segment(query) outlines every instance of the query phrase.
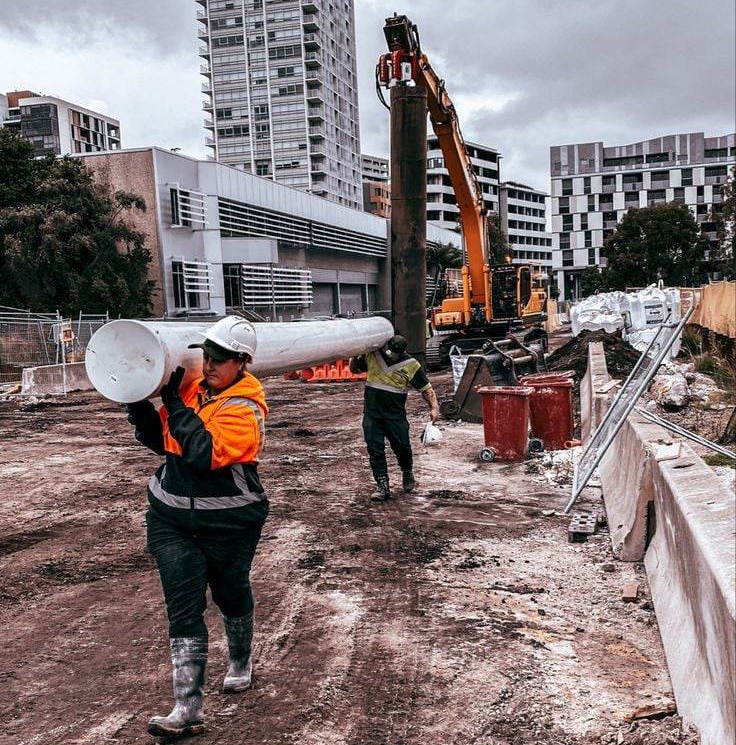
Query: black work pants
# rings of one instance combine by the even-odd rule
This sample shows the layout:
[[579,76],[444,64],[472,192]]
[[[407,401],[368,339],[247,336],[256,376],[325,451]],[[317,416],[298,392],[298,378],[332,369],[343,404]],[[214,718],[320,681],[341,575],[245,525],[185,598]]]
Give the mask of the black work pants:
[[397,458],[398,463],[402,471],[411,471],[413,466],[413,458],[409,435],[409,425],[406,417],[398,419],[383,419],[364,414],[363,419],[363,430],[369,456],[370,465],[375,480],[388,477],[388,470],[385,452],[385,439],[388,439],[390,446]]
[[213,600],[225,617],[238,617],[248,615],[253,609],[254,603],[249,576],[251,566],[262,525],[255,524],[249,529],[221,535],[195,532],[162,517],[150,509],[146,516],[148,549],[156,560],[164,594],[169,623],[169,634],[171,638],[179,637],[208,636],[204,618],[207,586],[210,587]]

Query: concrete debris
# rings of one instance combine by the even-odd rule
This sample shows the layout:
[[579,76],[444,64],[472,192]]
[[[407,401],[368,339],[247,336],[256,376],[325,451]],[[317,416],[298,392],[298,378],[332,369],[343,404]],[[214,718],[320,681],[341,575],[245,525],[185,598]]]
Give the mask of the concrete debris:
[[624,602],[636,602],[638,598],[639,592],[639,586],[638,582],[627,582],[622,589],[622,593],[621,597]]
[[564,486],[572,483],[575,462],[582,452],[582,447],[579,446],[565,450],[544,452],[538,457],[530,459],[526,465],[528,471],[534,473],[551,485]]
[[670,410],[679,410],[686,407],[690,401],[690,393],[687,382],[684,375],[679,372],[661,372],[654,379],[650,388],[650,394],[657,403],[664,408]]

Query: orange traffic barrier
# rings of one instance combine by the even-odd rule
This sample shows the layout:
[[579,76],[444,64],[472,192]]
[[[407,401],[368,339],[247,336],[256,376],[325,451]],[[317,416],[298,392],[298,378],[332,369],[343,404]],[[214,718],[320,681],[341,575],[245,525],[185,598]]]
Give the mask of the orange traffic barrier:
[[305,382],[348,382],[365,380],[367,376],[366,373],[354,373],[350,371],[348,360],[338,360],[334,362],[305,368],[298,371],[289,372],[284,375],[285,379],[292,380],[301,380]]

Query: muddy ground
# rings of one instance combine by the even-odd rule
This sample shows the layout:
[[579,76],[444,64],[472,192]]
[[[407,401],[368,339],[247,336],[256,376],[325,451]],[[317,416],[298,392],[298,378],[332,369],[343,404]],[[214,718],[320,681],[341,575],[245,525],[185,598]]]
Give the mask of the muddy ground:
[[[426,452],[416,448],[419,491],[381,506],[368,501],[371,484],[360,430],[361,386],[353,383],[316,385],[276,380],[266,382],[271,414],[261,473],[273,505],[253,568],[257,604],[254,689],[229,697],[217,691],[227,663],[224,635],[216,609],[208,610],[211,643],[206,705],[211,730],[196,743],[278,745],[545,745],[693,743],[674,718],[629,724],[624,721],[646,706],[655,711],[673,709],[673,699],[642,567],[614,562],[605,531],[583,545],[567,543],[567,519],[556,513],[568,499],[569,487],[551,485],[521,465],[481,464],[482,431],[479,425],[445,424],[443,442]],[[145,483],[160,459],[137,445],[120,408],[90,392],[21,409],[14,403],[0,403],[1,450],[0,471],[0,658],[0,745],[147,743],[146,722],[151,713],[168,713],[170,685],[165,616],[157,574],[144,548]],[[620,588],[633,577],[642,585],[639,603],[623,603]],[[410,407],[414,436],[424,420],[422,399],[413,394]],[[597,507],[598,495],[591,489],[589,507]],[[434,378],[445,389],[449,375]]]

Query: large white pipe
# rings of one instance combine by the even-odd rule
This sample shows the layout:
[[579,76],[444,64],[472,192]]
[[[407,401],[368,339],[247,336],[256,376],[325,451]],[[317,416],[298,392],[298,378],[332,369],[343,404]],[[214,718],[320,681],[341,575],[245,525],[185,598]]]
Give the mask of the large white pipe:
[[[184,383],[202,375],[202,354],[200,349],[187,349],[189,344],[202,342],[202,334],[212,323],[150,322],[131,320],[115,320],[101,327],[92,337],[87,345],[85,367],[91,383],[106,398],[122,403],[131,403],[155,396],[177,366],[183,366],[187,371]],[[264,377],[357,355],[380,348],[394,333],[391,323],[381,316],[361,319],[345,319],[283,323],[256,323],[257,347],[253,363],[248,369],[258,377]]]

